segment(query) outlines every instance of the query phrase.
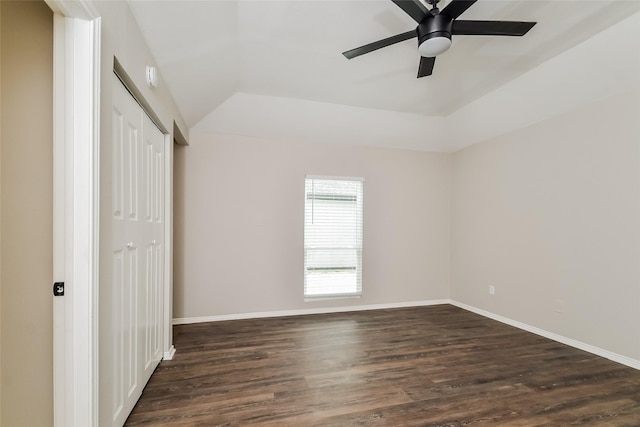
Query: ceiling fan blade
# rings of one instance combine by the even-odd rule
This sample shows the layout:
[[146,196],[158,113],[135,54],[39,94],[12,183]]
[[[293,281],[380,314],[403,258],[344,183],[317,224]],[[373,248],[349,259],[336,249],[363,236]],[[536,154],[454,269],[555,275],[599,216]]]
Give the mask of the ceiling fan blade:
[[507,36],[523,36],[537,23],[535,22],[503,21],[483,21],[455,20],[452,25],[452,35],[484,35]]
[[404,41],[418,36],[415,30],[412,30],[407,32],[400,34],[387,38],[356,48],[346,51],[342,53],[347,59],[351,59],[364,54]]
[[452,19],[456,19],[458,17],[474,4],[478,0],[453,0],[439,13],[447,16]]
[[427,8],[418,0],[391,0],[418,23],[422,21],[429,12]]
[[421,57],[417,76],[418,78],[426,76],[430,76],[432,73],[436,57]]

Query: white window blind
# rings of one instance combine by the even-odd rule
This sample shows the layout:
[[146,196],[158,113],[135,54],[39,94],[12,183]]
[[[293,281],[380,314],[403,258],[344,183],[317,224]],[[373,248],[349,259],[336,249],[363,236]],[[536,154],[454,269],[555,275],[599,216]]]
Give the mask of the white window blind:
[[311,177],[307,176],[305,182],[304,268],[304,297],[359,296],[362,291],[362,245],[363,223],[363,178],[353,178]]

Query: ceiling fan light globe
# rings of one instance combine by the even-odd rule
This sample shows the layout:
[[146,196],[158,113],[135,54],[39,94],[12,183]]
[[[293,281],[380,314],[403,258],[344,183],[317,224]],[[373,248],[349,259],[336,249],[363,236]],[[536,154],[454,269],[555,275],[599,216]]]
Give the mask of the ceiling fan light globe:
[[418,45],[418,50],[421,56],[426,57],[435,57],[440,54],[443,53],[449,49],[451,45],[451,39],[447,37],[443,36],[438,36],[434,37],[428,38]]

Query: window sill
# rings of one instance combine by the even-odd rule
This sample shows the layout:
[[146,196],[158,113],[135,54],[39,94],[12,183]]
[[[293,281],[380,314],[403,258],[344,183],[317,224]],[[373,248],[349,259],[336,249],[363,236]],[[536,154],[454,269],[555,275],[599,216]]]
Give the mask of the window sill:
[[330,300],[343,299],[360,299],[362,295],[320,295],[318,296],[305,296],[304,299],[305,302],[318,301]]

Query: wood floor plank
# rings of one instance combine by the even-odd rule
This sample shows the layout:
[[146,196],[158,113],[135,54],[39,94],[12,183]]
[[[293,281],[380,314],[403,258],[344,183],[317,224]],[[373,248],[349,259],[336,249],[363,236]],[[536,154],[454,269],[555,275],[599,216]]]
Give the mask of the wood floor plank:
[[126,423],[131,426],[372,426],[547,426],[570,425],[605,426],[640,426],[640,371],[517,329],[449,305],[182,325],[174,327],[175,359],[160,364]]

